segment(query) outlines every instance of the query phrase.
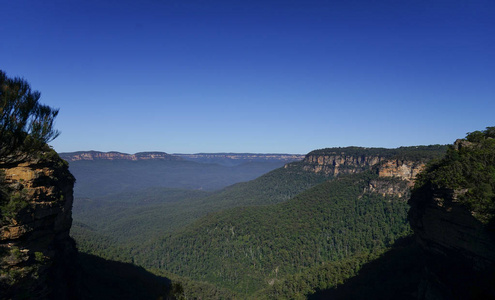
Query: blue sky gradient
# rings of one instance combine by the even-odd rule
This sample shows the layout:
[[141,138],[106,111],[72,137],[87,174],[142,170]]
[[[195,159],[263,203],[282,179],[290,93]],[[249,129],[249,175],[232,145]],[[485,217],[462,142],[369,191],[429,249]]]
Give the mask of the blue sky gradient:
[[2,1],[0,35],[0,68],[10,76],[21,76],[42,94],[41,102],[61,109],[55,125],[63,134],[51,143],[58,152],[83,150],[118,151],[132,153],[143,151],[161,151],[173,153],[221,152],[306,153],[315,149],[339,146],[395,147],[400,146],[450,143],[472,131],[495,125],[495,1],[436,1],[432,0],[402,1],[224,1],[188,0],[100,1],[89,0],[53,1]]

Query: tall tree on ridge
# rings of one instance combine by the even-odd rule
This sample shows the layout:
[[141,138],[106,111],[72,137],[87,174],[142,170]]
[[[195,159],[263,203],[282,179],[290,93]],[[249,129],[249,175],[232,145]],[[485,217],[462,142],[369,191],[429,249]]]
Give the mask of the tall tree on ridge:
[[40,151],[49,142],[56,138],[61,133],[53,128],[54,119],[58,114],[58,109],[53,109],[47,105],[43,105],[38,102],[41,95],[38,91],[32,91],[30,86],[24,79],[7,77],[6,73],[0,70],[0,164],[10,163],[29,156]]

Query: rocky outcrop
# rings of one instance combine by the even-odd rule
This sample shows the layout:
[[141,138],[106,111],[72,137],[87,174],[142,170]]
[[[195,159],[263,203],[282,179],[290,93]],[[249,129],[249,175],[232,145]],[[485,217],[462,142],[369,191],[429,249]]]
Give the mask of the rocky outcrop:
[[411,160],[387,159],[378,164],[377,169],[378,179],[370,180],[368,188],[365,191],[381,194],[383,196],[394,196],[406,199],[410,196],[410,191],[418,174],[425,168],[425,163]]
[[442,157],[445,153],[447,147],[442,145],[432,145],[428,146],[421,146],[401,147],[393,149],[383,148],[348,147],[340,148],[328,148],[313,151],[306,155],[303,161],[305,170],[316,173],[322,173],[330,176],[334,176],[344,174],[350,174],[372,169],[379,166],[378,174],[382,177],[397,177],[412,182],[416,176],[424,167],[427,162],[433,159]]
[[410,187],[409,182],[404,180],[392,178],[393,177],[387,178],[383,177],[375,180],[370,180],[367,188],[365,188],[364,192],[369,192],[379,194],[383,196],[395,196],[401,198],[407,199],[410,194]]
[[69,286],[73,272],[73,263],[76,253],[75,245],[69,234],[72,221],[71,213],[73,198],[73,187],[75,180],[68,170],[68,165],[53,150],[47,150],[40,158],[11,165],[2,169],[2,186],[4,191],[1,203],[0,250],[1,254],[0,263],[0,298],[59,299],[69,298],[72,290]]
[[401,179],[407,181],[411,188],[414,183],[416,177],[425,167],[425,163],[409,160],[390,159],[383,162],[378,168],[378,173],[379,177],[396,177]]
[[336,176],[342,174],[353,174],[368,169],[384,160],[384,158],[380,156],[352,155],[348,155],[344,153],[331,155],[319,155],[309,153],[303,161],[305,165],[304,170],[316,173],[323,173],[330,176]]
[[[303,170],[316,173],[323,173],[328,176],[336,176],[346,174],[352,174],[374,169],[380,178],[395,178],[406,183],[406,188],[413,187],[416,176],[425,168],[425,160],[403,159],[392,158],[388,155],[348,155],[344,152],[340,154],[326,155],[308,154],[303,161]],[[398,194],[401,198],[404,193],[404,188],[402,183],[394,186],[390,186],[390,181],[380,181],[374,180],[370,186],[370,190],[385,194]],[[385,185],[388,186],[385,191]]]
[[179,157],[162,152],[142,152],[133,154],[129,154],[117,152],[109,152],[87,151],[82,151],[80,152],[64,153],[60,153],[60,157],[68,161],[95,160],[128,160],[132,161],[145,160],[183,160]]
[[397,153],[397,149],[363,148],[351,147],[353,148],[327,149],[313,152],[308,154],[303,161],[303,169],[310,172],[324,174],[330,177],[338,176],[346,174],[352,174],[372,170],[378,175],[378,179],[370,180],[368,187],[363,192],[371,192],[380,194],[384,196],[394,196],[406,199],[410,196],[410,190],[413,185],[417,175],[424,169],[429,157],[425,157],[416,155],[410,159],[404,158],[403,154],[401,159],[396,157],[402,153]]

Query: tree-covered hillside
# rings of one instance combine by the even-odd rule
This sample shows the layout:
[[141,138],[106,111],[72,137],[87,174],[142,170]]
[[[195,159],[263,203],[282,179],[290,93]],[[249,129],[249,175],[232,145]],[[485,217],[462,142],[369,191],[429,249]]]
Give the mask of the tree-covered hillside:
[[104,244],[125,244],[134,243],[139,244],[158,235],[169,233],[209,213],[228,208],[251,205],[262,205],[286,201],[309,188],[328,179],[326,176],[303,171],[300,162],[291,163],[292,168],[279,168],[256,179],[245,183],[239,183],[216,192],[162,188],[150,188],[133,192],[114,194],[103,197],[89,198],[77,198],[74,203],[73,215],[75,223],[71,231],[81,248],[89,251],[97,242],[90,240],[108,241]]
[[291,274],[296,274],[318,265],[347,258],[359,253],[370,253],[382,249],[391,243],[398,237],[408,233],[409,229],[406,219],[408,206],[403,199],[364,192],[370,180],[377,178],[370,171],[362,174],[346,177],[321,184],[305,192],[286,203],[267,206],[238,208],[211,214],[178,232],[166,236],[133,251],[135,262],[144,266],[165,269],[171,272],[199,280],[205,280],[233,290],[246,296]]
[[[112,259],[135,263],[157,272],[206,283],[235,293],[237,298],[295,298],[337,285],[357,273],[362,266],[379,255],[398,238],[411,232],[407,221],[408,200],[397,195],[407,194],[403,190],[409,185],[398,178],[378,176],[380,164],[356,169],[357,173],[333,178],[306,167],[306,161],[289,164],[246,183],[239,183],[216,192],[189,191],[154,188],[127,195],[114,196],[76,202],[74,218],[76,222],[72,234],[83,251]],[[380,150],[376,152],[395,161],[408,159],[413,162],[423,162],[442,155],[445,146],[423,146]],[[361,156],[356,148],[345,148],[353,155]],[[381,192],[398,189],[402,192],[392,195]],[[362,149],[367,156],[374,149]]]
[[427,186],[432,185],[438,188],[457,190],[459,193],[459,201],[465,205],[479,220],[495,228],[494,220],[495,216],[495,127],[488,127],[483,131],[477,131],[469,133],[465,139],[459,140],[452,146],[449,147],[444,158],[440,160],[434,161],[429,165],[426,171],[420,177],[416,187],[418,190],[428,188]]
[[77,179],[74,191],[76,197],[84,197],[95,198],[125,192],[130,192],[152,187],[161,187],[187,189],[217,190],[236,183],[254,179],[274,169],[283,166],[283,162],[254,162],[230,167],[213,164],[200,163],[182,160],[140,160],[136,161],[124,160],[98,160],[88,161],[71,161],[69,165],[70,170]]
[[310,152],[307,156],[334,155],[338,155],[342,154],[348,156],[378,156],[389,159],[398,159],[400,160],[405,159],[413,161],[428,161],[432,159],[436,159],[442,157],[447,149],[447,145],[428,145],[426,146],[412,146],[393,148],[374,148],[352,147],[340,147],[319,149]]

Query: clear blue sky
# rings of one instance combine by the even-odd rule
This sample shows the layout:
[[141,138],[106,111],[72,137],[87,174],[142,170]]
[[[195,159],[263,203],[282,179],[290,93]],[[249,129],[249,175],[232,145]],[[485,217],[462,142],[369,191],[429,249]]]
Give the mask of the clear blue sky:
[[437,1],[433,0],[353,1],[268,1],[145,0],[141,1],[72,0],[54,1],[0,0],[0,67],[9,77],[21,76],[43,95],[40,102],[61,109],[55,125],[63,134],[50,144],[59,152],[83,150],[118,151],[130,153],[155,150],[171,153],[220,152],[305,153],[315,149],[338,146],[392,147],[423,144],[450,143],[472,131],[495,125],[495,1]]

